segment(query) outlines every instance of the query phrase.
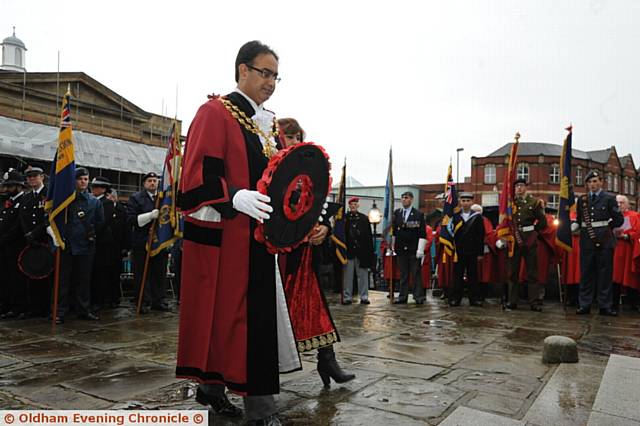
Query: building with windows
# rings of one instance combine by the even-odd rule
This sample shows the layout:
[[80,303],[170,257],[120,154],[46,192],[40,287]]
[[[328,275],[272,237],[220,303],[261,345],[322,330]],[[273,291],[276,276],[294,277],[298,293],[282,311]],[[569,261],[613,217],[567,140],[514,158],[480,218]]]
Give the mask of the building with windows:
[[[3,54],[0,69],[0,173],[11,167],[22,171],[27,164],[42,167],[48,174],[57,146],[62,98],[69,87],[72,94],[71,109],[76,165],[88,168],[92,176],[102,175],[108,178],[121,195],[127,196],[141,187],[141,176],[150,171],[161,173],[173,119],[145,111],[114,91],[82,72],[27,72],[25,68],[25,44],[15,37],[15,30],[14,35],[4,39],[2,44]],[[178,120],[178,134],[180,134],[180,124]]]
[[[572,160],[571,181],[577,196],[585,193],[585,176],[591,170],[599,170],[604,177],[604,188],[611,193],[627,195],[634,211],[638,209],[638,197],[637,184],[639,175],[631,154],[620,157],[613,145],[609,148],[595,151],[572,150]],[[520,142],[518,152],[517,177],[526,179],[529,183],[529,192],[545,200],[549,208],[558,208],[561,171],[560,166],[562,150],[562,145],[532,142]],[[474,192],[483,206],[498,206],[498,197],[502,187],[502,181],[508,162],[508,158],[512,143],[508,143],[485,157],[472,157],[472,170],[471,177],[466,179],[465,189]]]

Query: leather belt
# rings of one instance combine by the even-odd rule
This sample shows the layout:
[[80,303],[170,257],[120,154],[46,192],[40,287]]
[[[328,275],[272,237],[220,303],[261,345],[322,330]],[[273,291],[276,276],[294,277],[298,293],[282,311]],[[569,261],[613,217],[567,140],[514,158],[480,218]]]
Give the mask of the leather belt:
[[[606,221],[597,221],[591,222],[591,226],[594,228],[607,226],[609,225],[609,221],[608,220]],[[586,228],[587,226],[588,225],[584,222],[583,221],[581,226]]]

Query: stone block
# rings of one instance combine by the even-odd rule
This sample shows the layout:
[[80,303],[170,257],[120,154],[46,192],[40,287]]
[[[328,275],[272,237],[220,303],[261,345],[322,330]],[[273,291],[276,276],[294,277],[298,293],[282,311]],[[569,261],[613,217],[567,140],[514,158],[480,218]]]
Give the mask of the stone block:
[[563,336],[550,336],[544,339],[544,344],[542,361],[547,364],[562,363],[574,363],[578,362],[577,344],[573,339]]

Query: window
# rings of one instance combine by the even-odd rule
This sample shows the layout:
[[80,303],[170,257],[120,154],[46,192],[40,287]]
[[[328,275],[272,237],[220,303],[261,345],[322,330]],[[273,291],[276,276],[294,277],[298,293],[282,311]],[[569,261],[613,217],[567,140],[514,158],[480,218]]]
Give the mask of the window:
[[496,182],[496,166],[492,164],[486,164],[484,168],[484,183],[487,184],[495,184]]
[[619,190],[619,178],[616,174],[613,179],[613,186],[614,186],[613,190],[614,192],[618,192]]
[[19,67],[22,67],[22,59],[21,52],[19,48],[15,48],[15,65]]
[[558,209],[559,207],[559,196],[558,194],[548,195],[548,200],[547,207],[553,209]]
[[523,178],[524,179],[528,182],[529,182],[529,167],[527,163],[519,163],[517,167],[517,179]]
[[549,182],[553,184],[559,184],[560,182],[560,168],[559,164],[552,164],[550,170]]
[[612,191],[613,189],[613,175],[610,173],[608,173],[607,176],[607,189],[608,191]]
[[583,185],[583,173],[582,168],[578,166],[576,169],[576,175],[575,179],[576,185]]
[[630,194],[635,197],[636,196],[635,189],[635,181],[634,179],[630,179],[629,185],[630,187]]
[[499,204],[499,194],[497,193],[490,193],[488,194],[482,194],[482,206],[498,206]]
[[623,193],[625,194],[629,194],[629,180],[626,176],[623,180]]

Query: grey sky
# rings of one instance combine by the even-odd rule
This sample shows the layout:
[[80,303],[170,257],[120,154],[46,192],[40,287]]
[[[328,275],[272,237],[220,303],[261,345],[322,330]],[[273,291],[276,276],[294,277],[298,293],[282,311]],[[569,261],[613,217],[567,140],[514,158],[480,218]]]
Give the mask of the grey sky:
[[83,71],[146,110],[162,114],[163,98],[167,115],[175,113],[175,91],[178,84],[178,115],[187,125],[208,93],[225,93],[234,87],[233,64],[238,47],[247,40],[260,39],[273,47],[280,56],[281,83],[267,106],[280,116],[298,117],[310,140],[323,144],[332,158],[336,176],[346,155],[348,172],[367,185],[385,184],[389,144],[394,148],[394,179],[397,184],[443,182],[449,158],[455,163],[455,147],[463,147],[460,176],[469,175],[471,155],[484,156],[510,140],[518,129],[524,141],[562,143],[567,123],[574,124],[574,147],[583,150],[602,149],[615,144],[620,156],[631,152],[640,167],[640,149],[637,142],[640,131],[640,53],[640,1],[473,1],[377,2],[367,1],[281,2],[111,1],[107,2],[0,0],[0,39],[10,35],[12,25],[27,47],[28,71],[56,71],[57,51],[61,50],[61,71]]

